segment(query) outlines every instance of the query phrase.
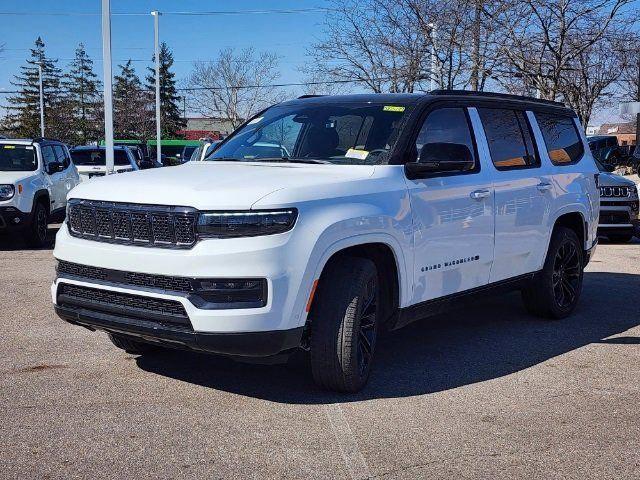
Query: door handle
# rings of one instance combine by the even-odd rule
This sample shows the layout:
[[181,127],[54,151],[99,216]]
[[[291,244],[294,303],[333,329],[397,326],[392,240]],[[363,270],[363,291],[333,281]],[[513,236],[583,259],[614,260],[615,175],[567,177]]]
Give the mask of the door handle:
[[541,192],[545,192],[551,190],[553,185],[547,182],[542,182],[537,185],[537,189]]
[[488,189],[483,189],[479,190],[471,191],[470,196],[471,198],[476,200],[480,200],[489,197],[491,193]]

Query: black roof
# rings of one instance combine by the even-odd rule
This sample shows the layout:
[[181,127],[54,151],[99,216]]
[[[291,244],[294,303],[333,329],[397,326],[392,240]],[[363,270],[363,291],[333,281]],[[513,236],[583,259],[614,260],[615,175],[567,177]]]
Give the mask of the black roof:
[[374,93],[339,95],[304,95],[296,99],[284,102],[280,105],[309,104],[364,103],[382,103],[406,105],[432,101],[439,98],[472,100],[488,102],[495,101],[500,103],[507,102],[514,104],[525,105],[530,108],[561,109],[567,112],[572,112],[563,103],[554,101],[524,96],[493,92],[483,92],[463,90],[436,90],[425,93],[390,93],[378,94]]

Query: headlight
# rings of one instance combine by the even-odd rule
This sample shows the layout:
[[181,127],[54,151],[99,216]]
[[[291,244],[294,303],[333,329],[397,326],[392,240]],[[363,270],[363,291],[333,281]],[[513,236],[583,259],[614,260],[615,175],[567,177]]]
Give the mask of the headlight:
[[297,209],[285,209],[281,210],[264,210],[229,212],[203,212],[198,216],[197,231],[201,237],[218,238],[229,238],[268,235],[286,232],[293,228],[298,214]]
[[4,200],[8,200],[10,199],[14,196],[15,190],[13,185],[9,184],[2,184],[4,185],[0,185],[0,201]]

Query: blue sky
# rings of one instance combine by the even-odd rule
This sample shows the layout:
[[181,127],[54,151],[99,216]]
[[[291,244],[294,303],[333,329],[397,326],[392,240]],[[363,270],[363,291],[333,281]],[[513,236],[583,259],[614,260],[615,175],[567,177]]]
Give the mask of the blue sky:
[[[277,53],[280,57],[281,83],[302,81],[298,68],[306,61],[306,50],[322,32],[323,12],[292,14],[202,16],[166,15],[160,18],[160,34],[174,52],[176,74],[179,80],[187,76],[194,60],[213,60],[221,48],[228,47],[245,48],[250,46]],[[0,55],[0,91],[15,89],[9,82],[29,55],[29,50],[38,35],[43,36],[48,56],[60,59],[59,64],[65,69],[78,43],[83,42],[89,55],[95,60],[96,73],[102,78],[101,45],[100,0],[1,0],[0,12],[22,13],[27,15],[0,15],[0,44],[4,44],[5,50]],[[112,13],[133,12],[148,13],[153,10],[166,11],[217,11],[263,9],[296,9],[324,7],[324,0],[236,0],[232,1],[199,0],[111,0]],[[135,16],[114,16],[112,20],[112,41],[114,74],[118,71],[117,65],[131,58],[140,76],[146,75],[145,67],[150,65],[153,52],[153,23],[151,15]],[[598,114],[594,122],[617,121],[616,109],[612,108]],[[99,14],[82,16],[56,16],[38,15],[38,12],[73,13]],[[4,95],[0,94],[0,105],[4,103]]]
[[[314,39],[313,32],[319,32],[324,16],[320,11],[315,13],[290,14],[203,16],[180,16],[168,15],[160,17],[160,36],[174,52],[176,74],[179,80],[187,75],[194,60],[207,60],[215,58],[220,49],[226,47],[246,48],[252,46],[257,49],[276,52],[281,58],[281,82],[295,82],[301,80],[297,68],[305,62],[306,49]],[[96,73],[102,78],[101,16],[39,16],[37,12],[101,13],[101,0],[1,0],[0,12],[33,13],[27,16],[0,15],[0,44],[4,44],[5,50],[0,56],[0,90],[12,90],[11,79],[25,60],[38,35],[42,36],[49,57],[60,59],[59,65],[66,67],[78,43],[83,42],[89,55],[95,60]],[[295,9],[323,7],[323,0],[236,0],[232,2],[185,0],[111,0],[112,13],[124,12],[177,11],[217,11],[263,9]],[[112,42],[114,73],[118,71],[117,66],[130,58],[137,60],[134,64],[140,76],[147,74],[143,68],[150,64],[153,53],[153,21],[151,15],[139,16],[114,16],[112,20]]]

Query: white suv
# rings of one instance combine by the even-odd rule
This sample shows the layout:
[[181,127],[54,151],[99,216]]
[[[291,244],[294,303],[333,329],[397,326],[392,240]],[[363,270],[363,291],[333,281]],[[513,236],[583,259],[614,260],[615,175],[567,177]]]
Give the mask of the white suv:
[[47,242],[47,228],[49,221],[63,220],[65,212],[67,193],[79,183],[79,175],[71,162],[67,146],[56,140],[39,138],[22,140],[6,139],[0,140],[0,232],[21,233],[31,246],[40,247]]
[[240,127],[203,162],[100,179],[77,187],[71,194],[67,226],[59,231],[54,254],[58,260],[57,277],[50,289],[58,316],[71,323],[108,332],[115,345],[129,352],[141,352],[156,344],[270,361],[298,350],[309,351],[313,377],[323,388],[354,392],[366,384],[379,333],[441,311],[442,307],[497,287],[520,289],[527,310],[545,318],[562,318],[573,312],[581,292],[583,269],[595,249],[599,207],[598,172],[575,114],[561,104],[505,95],[439,91],[427,94],[360,95],[301,98],[266,109]]

